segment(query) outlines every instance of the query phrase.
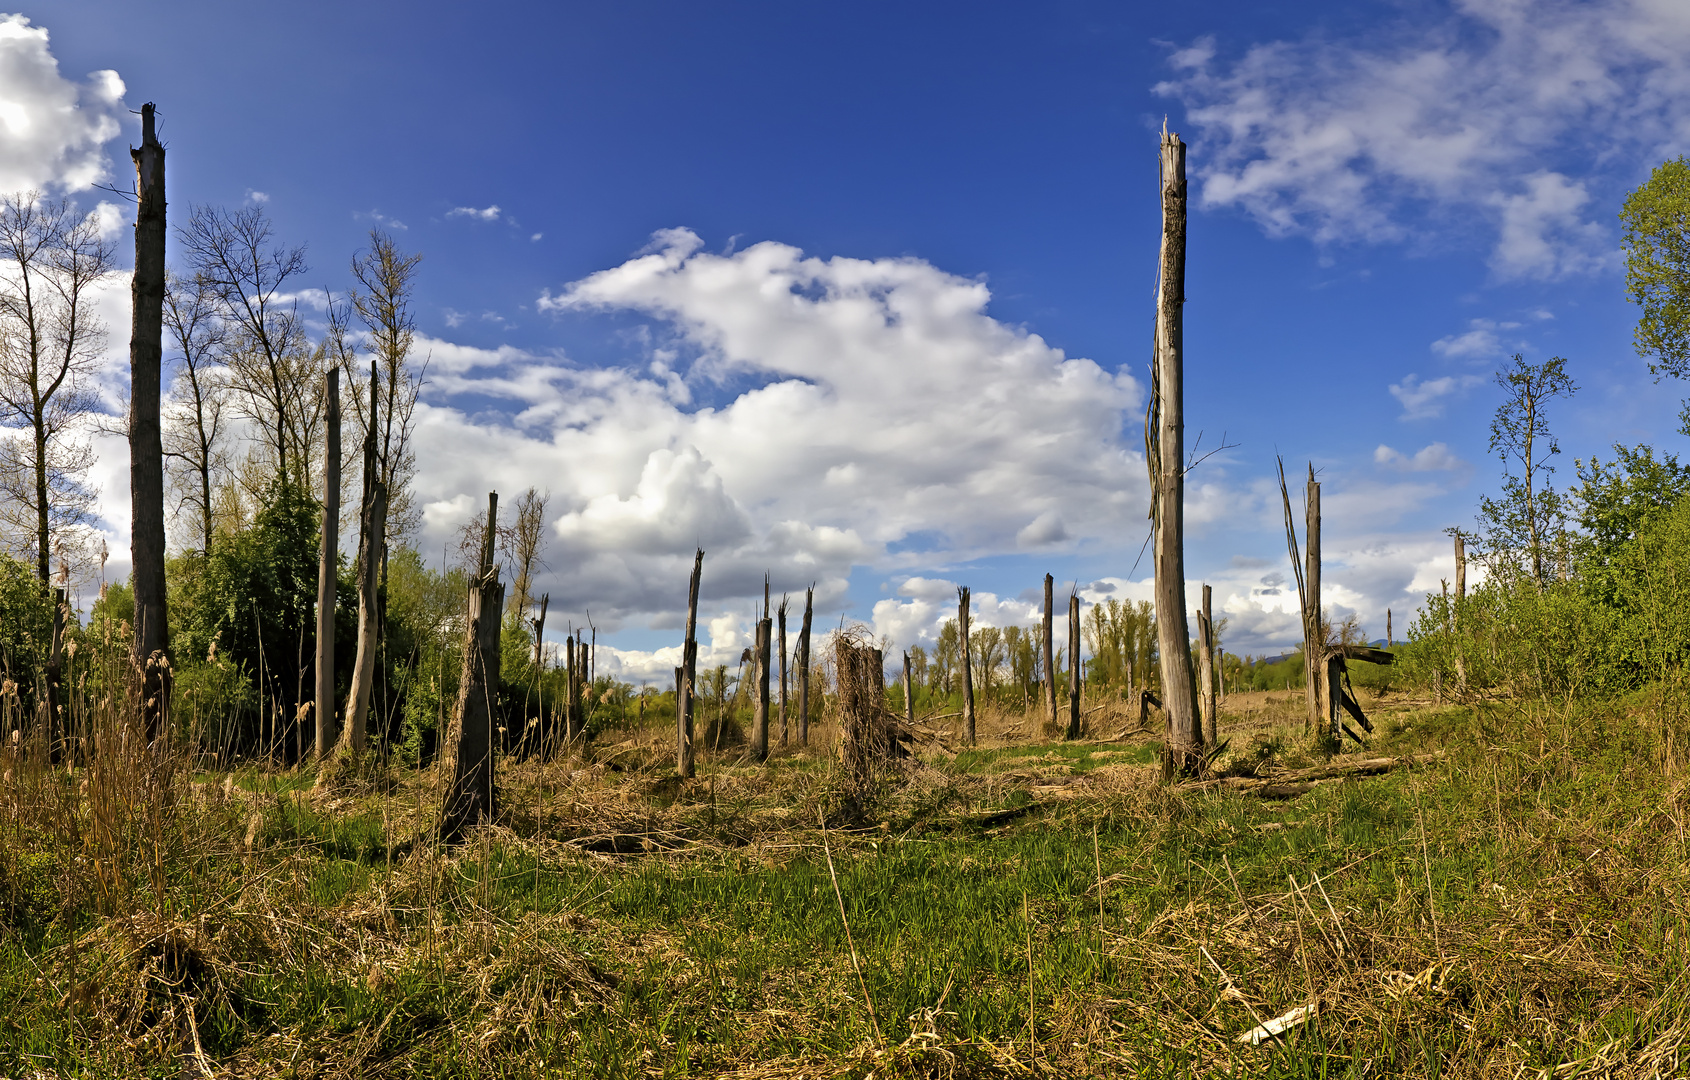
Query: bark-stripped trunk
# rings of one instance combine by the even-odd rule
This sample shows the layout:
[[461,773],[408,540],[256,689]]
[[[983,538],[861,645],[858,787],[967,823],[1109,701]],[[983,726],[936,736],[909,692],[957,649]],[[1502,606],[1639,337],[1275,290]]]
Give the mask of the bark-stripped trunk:
[[974,745],[976,741],[976,716],[971,666],[970,623],[970,587],[959,587],[959,639],[961,656],[963,700],[963,742],[968,745]]
[[903,664],[902,677],[905,702],[905,712],[906,722],[913,727],[915,720],[915,712],[911,658],[910,654],[906,649],[903,653]]
[[1217,742],[1218,728],[1217,703],[1215,684],[1214,638],[1211,607],[1212,589],[1205,583],[1202,587],[1202,603],[1199,619],[1200,651],[1199,658],[1199,680],[1205,744],[1213,745]]
[[1200,763],[1203,737],[1197,708],[1195,679],[1191,663],[1184,575],[1183,538],[1183,313],[1186,253],[1187,193],[1184,144],[1176,134],[1162,133],[1160,179],[1163,220],[1155,335],[1154,379],[1146,435],[1153,503],[1156,605],[1162,705],[1168,720],[1164,778],[1193,773]]
[[799,714],[798,735],[801,745],[807,745],[808,739],[810,672],[811,665],[810,654],[813,602],[813,587],[806,590],[806,600],[798,644],[799,694]]
[[458,842],[473,825],[492,823],[496,812],[492,734],[500,682],[500,633],[505,591],[493,559],[497,495],[491,492],[479,572],[468,588],[466,636],[457,710],[448,733],[440,773],[450,779],[442,802],[439,835],[445,842]]
[[1325,635],[1323,625],[1321,591],[1321,535],[1320,485],[1315,479],[1311,463],[1306,491],[1305,547],[1306,563],[1305,575],[1306,589],[1304,617],[1305,627],[1305,658],[1307,693],[1306,697],[1309,731],[1317,733],[1325,729],[1324,689],[1326,681]]
[[1054,731],[1058,724],[1056,678],[1054,662],[1053,623],[1054,603],[1054,576],[1047,573],[1044,580],[1044,599],[1042,656],[1044,672],[1045,708],[1048,726]]
[[369,421],[364,442],[364,494],[357,573],[359,582],[357,647],[351,688],[345,712],[346,725],[341,742],[352,753],[362,753],[377,661],[378,599],[379,570],[384,543],[387,491],[377,472],[376,442],[377,372],[371,363]]
[[133,584],[135,607],[133,661],[142,677],[143,718],[149,742],[160,734],[170,695],[170,669],[166,660],[168,625],[164,559],[165,551],[163,468],[160,411],[166,231],[165,152],[156,135],[153,103],[142,107],[142,145],[130,152],[137,172],[136,258],[132,282],[131,397],[130,443],[131,459]]
[[787,619],[788,605],[785,595],[777,611],[778,681],[778,709],[780,732],[780,743],[783,748],[787,745],[789,736],[788,715]]
[[768,756],[768,732],[770,689],[770,657],[772,620],[766,616],[758,620],[754,650],[756,688],[751,745],[752,761],[765,762]]
[[329,755],[338,737],[335,711],[335,640],[339,531],[340,443],[339,368],[331,367],[326,374],[325,475],[318,586],[315,673],[315,704],[316,718],[315,751],[319,758]]
[[1082,672],[1080,657],[1082,646],[1082,628],[1079,597],[1071,594],[1069,604],[1069,708],[1068,739],[1080,738],[1082,713],[1081,706]]
[[1458,689],[1465,692],[1467,680],[1464,658],[1464,651],[1460,634],[1466,594],[1466,563],[1464,539],[1458,531],[1454,536],[1454,550],[1456,565],[1456,593],[1454,613],[1454,621],[1457,632],[1454,641],[1454,656]]
[[696,672],[697,649],[696,634],[697,612],[704,552],[696,548],[694,565],[689,586],[688,612],[683,647],[683,660],[677,698],[677,723],[678,727],[677,768],[681,777],[692,777],[695,773],[694,736],[695,732]]
[[60,689],[63,673],[64,647],[64,634],[66,626],[67,593],[64,588],[54,588],[53,593],[53,604],[49,658],[46,666],[45,727],[43,733],[49,749],[50,764],[59,764],[62,760],[61,748],[66,734]]

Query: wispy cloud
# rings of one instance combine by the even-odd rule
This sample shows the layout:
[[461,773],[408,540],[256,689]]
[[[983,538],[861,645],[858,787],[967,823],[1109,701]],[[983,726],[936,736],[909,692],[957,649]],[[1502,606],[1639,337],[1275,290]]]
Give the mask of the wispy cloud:
[[1520,329],[1521,323],[1509,321],[1500,322],[1488,319],[1471,319],[1467,330],[1459,334],[1448,335],[1433,342],[1431,348],[1433,352],[1449,358],[1481,360],[1504,355],[1510,351],[1518,351],[1524,348],[1524,343],[1505,344],[1498,333]]
[[1402,420],[1416,420],[1434,418],[1441,415],[1449,399],[1483,382],[1482,378],[1473,375],[1449,376],[1423,381],[1416,375],[1411,373],[1400,382],[1389,386],[1389,391],[1403,407]]
[[493,222],[499,220],[501,213],[500,207],[495,204],[484,208],[464,207],[457,207],[448,211],[446,216],[450,218],[461,217],[487,222]]
[[1592,272],[1610,265],[1616,240],[1596,190],[1634,183],[1639,169],[1690,140],[1690,5],[1652,0],[1457,0],[1450,15],[1390,29],[1373,23],[1365,40],[1320,36],[1255,45],[1235,59],[1223,59],[1213,38],[1170,53],[1174,75],[1155,89],[1182,102],[1201,136],[1197,164],[1204,204],[1242,208],[1273,235],[1307,235],[1319,243],[1406,241],[1480,223],[1492,236],[1490,267],[1499,278],[1553,278]]
[[1468,468],[1468,463],[1456,456],[1444,442],[1433,442],[1412,455],[1406,455],[1385,444],[1378,445],[1374,453],[1375,464],[1399,471],[1411,472],[1452,471]]

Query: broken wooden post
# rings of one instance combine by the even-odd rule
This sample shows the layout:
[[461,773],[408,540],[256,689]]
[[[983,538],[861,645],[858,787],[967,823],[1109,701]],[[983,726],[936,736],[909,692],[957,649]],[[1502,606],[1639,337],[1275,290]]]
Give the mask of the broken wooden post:
[[878,785],[878,773],[892,753],[892,736],[884,690],[883,658],[866,640],[866,634],[860,629],[839,632],[834,638],[834,665],[837,685],[842,765],[847,787],[847,814],[859,818],[872,802]]
[[766,761],[768,756],[768,733],[770,690],[770,655],[772,628],[772,620],[768,615],[767,599],[768,583],[766,577],[765,586],[765,604],[757,621],[753,660],[755,669],[755,692],[753,718],[753,727],[750,752],[752,760],[760,763]]
[[1387,624],[1386,645],[1387,649],[1391,648],[1394,644],[1394,640],[1392,622],[1392,611],[1389,607],[1387,610]]
[[565,663],[566,697],[564,713],[564,731],[566,744],[572,744],[580,733],[580,694],[578,661],[575,632],[571,629],[565,639]]
[[811,641],[813,594],[813,586],[806,589],[805,607],[798,644],[799,694],[799,713],[798,734],[800,743],[806,746],[808,741],[810,676],[811,672]]
[[337,741],[335,694],[335,638],[338,561],[340,474],[339,368],[331,366],[325,375],[325,405],[324,505],[321,528],[317,609],[315,675],[315,754],[320,758],[327,756]]
[[913,691],[913,683],[911,657],[908,650],[904,650],[903,657],[902,679],[905,704],[905,713],[906,723],[912,727],[915,722],[915,709]]
[[1046,573],[1044,581],[1044,592],[1042,657],[1044,673],[1045,707],[1046,723],[1053,734],[1058,724],[1053,638],[1054,580],[1053,575]]
[[959,587],[959,638],[961,657],[963,700],[963,740],[966,745],[974,745],[976,741],[976,720],[971,665],[970,626],[970,587]]
[[699,547],[695,552],[695,561],[689,585],[688,611],[683,646],[681,675],[677,688],[677,770],[682,777],[692,777],[695,773],[694,736],[694,719],[696,695],[696,669],[697,653],[696,630],[697,613],[704,551]]
[[[144,727],[149,743],[164,733],[170,695],[171,668],[167,661],[168,625],[165,561],[164,480],[161,418],[163,306],[166,283],[166,231],[165,150],[156,135],[154,103],[142,106],[142,145],[130,151],[136,171],[135,263],[132,280],[131,388],[128,401],[132,504],[132,577],[134,608],[132,660],[141,688]],[[39,555],[44,568],[48,555],[44,549]],[[47,510],[40,510],[44,530]]]
[[440,775],[450,778],[442,803],[438,834],[444,842],[459,842],[470,827],[493,822],[496,810],[492,734],[500,682],[500,633],[505,591],[493,558],[497,495],[491,492],[479,571],[469,585],[463,665],[457,706],[445,743]]
[[1183,481],[1185,466],[1183,443],[1183,311],[1186,255],[1187,197],[1184,142],[1164,129],[1160,154],[1160,182],[1163,222],[1158,281],[1153,376],[1145,433],[1154,531],[1155,596],[1163,707],[1169,720],[1163,778],[1193,774],[1200,764],[1203,736],[1197,711],[1195,678],[1190,655],[1183,553]]
[[1081,733],[1081,705],[1082,671],[1080,660],[1082,645],[1082,629],[1079,597],[1071,592],[1069,603],[1069,708],[1068,739],[1078,739]]
[[787,628],[788,600],[785,594],[777,610],[779,667],[778,672],[778,711],[780,730],[780,743],[783,748],[788,744],[788,695]]
[[1212,587],[1205,583],[1201,589],[1202,601],[1199,616],[1199,680],[1202,718],[1205,745],[1216,744],[1218,731],[1217,702],[1214,686],[1216,673],[1214,659],[1214,638],[1211,609]]
[[[373,689],[377,655],[379,569],[385,544],[386,487],[378,475],[376,449],[378,388],[376,364],[372,361],[368,421],[364,444],[362,521],[358,561],[358,633],[352,683],[345,712],[346,724],[338,748],[357,754],[364,749],[366,725]],[[483,562],[491,561],[493,533],[483,537]]]

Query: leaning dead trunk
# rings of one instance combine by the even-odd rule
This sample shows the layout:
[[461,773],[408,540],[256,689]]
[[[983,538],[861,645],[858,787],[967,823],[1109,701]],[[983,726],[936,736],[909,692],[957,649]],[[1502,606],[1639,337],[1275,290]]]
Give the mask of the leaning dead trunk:
[[132,660],[142,683],[143,718],[149,742],[160,734],[170,692],[170,669],[166,660],[168,625],[166,594],[162,440],[160,410],[166,233],[165,152],[156,135],[153,103],[142,105],[142,145],[131,152],[137,175],[136,257],[132,285],[132,313],[130,419],[133,584],[135,611]]
[[464,657],[457,708],[447,736],[441,762],[441,776],[449,778],[442,804],[438,834],[444,842],[457,842],[476,824],[491,824],[496,812],[492,732],[500,683],[500,633],[505,591],[493,559],[497,495],[491,492],[479,572],[468,588]]
[[963,696],[963,740],[966,745],[974,745],[976,741],[976,719],[971,664],[970,625],[970,587],[959,587],[959,634]]
[[325,387],[326,404],[324,474],[324,502],[320,541],[315,664],[315,706],[316,718],[315,753],[320,758],[327,757],[337,740],[335,697],[335,637],[339,533],[340,443],[339,368],[331,367],[326,374]]
[[1196,685],[1190,656],[1183,554],[1183,312],[1186,255],[1187,197],[1184,144],[1177,135],[1163,132],[1160,171],[1163,224],[1158,286],[1153,381],[1146,431],[1154,529],[1156,620],[1161,671],[1162,700],[1168,723],[1164,778],[1195,773],[1200,762],[1203,738],[1196,702]]

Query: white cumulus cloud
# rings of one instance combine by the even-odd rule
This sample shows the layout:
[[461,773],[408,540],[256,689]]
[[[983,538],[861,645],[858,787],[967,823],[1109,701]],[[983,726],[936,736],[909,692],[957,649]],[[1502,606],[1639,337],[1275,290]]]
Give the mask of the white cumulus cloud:
[[480,221],[491,222],[498,220],[502,209],[497,205],[491,205],[485,208],[463,207],[456,207],[447,212],[447,217],[465,217]]
[[114,70],[93,71],[81,84],[63,78],[49,47],[49,32],[21,14],[0,15],[0,190],[15,191],[52,187],[70,191],[83,190],[109,178],[109,163],[103,145],[120,134],[128,114],[123,101],[126,86]]
[[1480,377],[1472,375],[1448,376],[1423,381],[1411,372],[1399,383],[1391,384],[1388,389],[1403,407],[1402,419],[1413,420],[1434,418],[1441,415],[1449,399],[1483,382]]

